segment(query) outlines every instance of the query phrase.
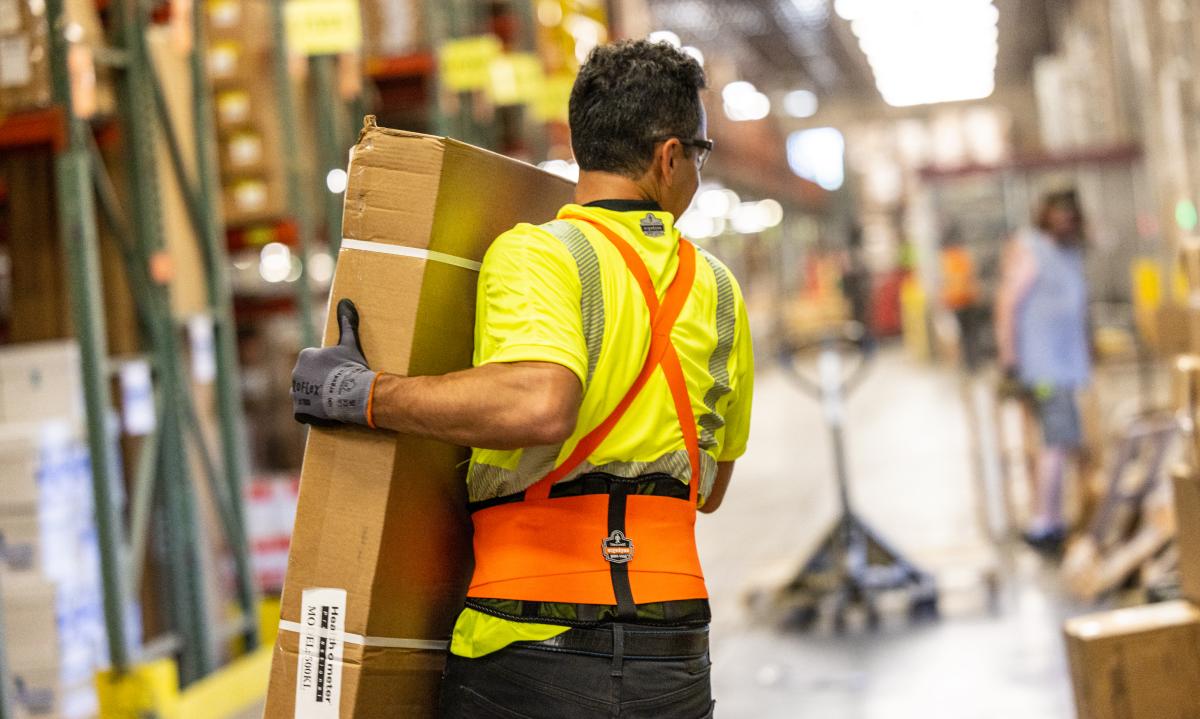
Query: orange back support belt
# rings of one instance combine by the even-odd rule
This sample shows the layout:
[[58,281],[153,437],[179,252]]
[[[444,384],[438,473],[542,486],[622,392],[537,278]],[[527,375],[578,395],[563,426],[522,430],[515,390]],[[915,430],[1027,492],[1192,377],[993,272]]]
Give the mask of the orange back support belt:
[[[695,282],[696,250],[690,242],[680,239],[677,273],[660,303],[644,263],[630,244],[606,226],[583,217],[571,217],[591,223],[617,248],[641,290],[651,318],[651,335],[646,360],[634,382],[610,414],[578,442],[565,461],[524,492],[524,500],[490,507],[474,512],[476,566],[469,593],[470,597],[614,605],[627,618],[636,612],[636,604],[707,597],[694,538],[694,525],[701,470],[697,427],[683,370],[670,335]],[[685,502],[682,498],[639,494],[633,482],[610,483],[607,493],[552,497],[554,486],[580,466],[611,433],[657,368],[661,368],[670,390],[689,459],[691,475]]]

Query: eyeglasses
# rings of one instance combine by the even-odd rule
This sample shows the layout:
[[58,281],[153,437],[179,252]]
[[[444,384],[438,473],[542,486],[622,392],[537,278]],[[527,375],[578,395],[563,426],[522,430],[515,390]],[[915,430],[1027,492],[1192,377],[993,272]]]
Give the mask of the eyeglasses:
[[656,143],[671,139],[677,139],[681,145],[697,149],[697,157],[696,161],[698,170],[702,170],[706,163],[708,158],[712,151],[714,146],[714,141],[710,139],[690,138],[685,138],[674,135],[663,136],[655,139]]

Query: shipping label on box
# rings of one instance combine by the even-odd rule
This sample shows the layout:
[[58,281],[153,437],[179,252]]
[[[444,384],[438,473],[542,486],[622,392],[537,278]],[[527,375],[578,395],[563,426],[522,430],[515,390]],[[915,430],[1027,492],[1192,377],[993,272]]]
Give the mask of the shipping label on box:
[[30,42],[28,37],[24,35],[16,35],[8,37],[0,37],[0,88],[10,88],[23,87],[33,82],[33,68]]
[[77,420],[83,416],[82,385],[78,346],[72,341],[53,341],[10,345],[0,351],[0,422],[33,422],[41,420]]
[[22,10],[21,9],[21,0],[0,0],[0,34],[10,34],[18,32],[21,27]]

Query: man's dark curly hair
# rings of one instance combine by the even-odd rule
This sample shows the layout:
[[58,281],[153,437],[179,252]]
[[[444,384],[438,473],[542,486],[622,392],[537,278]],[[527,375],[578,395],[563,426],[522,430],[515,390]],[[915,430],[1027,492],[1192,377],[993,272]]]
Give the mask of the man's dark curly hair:
[[666,43],[651,43],[643,40],[618,42],[597,47],[580,70],[570,95],[569,120],[575,157],[581,169],[608,172],[635,178],[643,174],[651,162],[656,139],[672,136],[692,139],[699,130],[701,111],[699,92],[706,84],[704,71],[695,59]]

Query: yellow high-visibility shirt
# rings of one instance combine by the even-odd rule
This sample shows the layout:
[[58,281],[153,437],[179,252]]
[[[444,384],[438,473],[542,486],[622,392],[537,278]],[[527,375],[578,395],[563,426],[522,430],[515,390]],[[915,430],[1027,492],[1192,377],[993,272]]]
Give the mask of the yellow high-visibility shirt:
[[[563,445],[513,450],[474,449],[468,477],[470,500],[476,502],[524,491],[566,458],[578,442],[610,414],[639,374],[648,351],[650,316],[640,289],[616,247],[589,223],[563,220],[564,215],[584,215],[608,226],[630,242],[644,262],[661,298],[676,273],[679,235],[672,215],[645,201],[603,201],[586,206],[566,205],[556,221],[540,226],[521,224],[497,238],[485,256],[478,283],[474,364],[547,361],[567,367],[579,377],[584,393],[575,432]],[[748,436],[753,384],[753,354],[743,295],[731,272],[709,252],[699,251],[694,287],[671,334],[688,384],[701,447],[700,502],[711,492],[718,462],[733,461],[744,453]],[[670,391],[660,370],[654,374],[612,432],[568,479],[598,469],[627,478],[661,471],[688,483],[690,466]],[[478,657],[520,640],[544,640],[567,630],[566,626],[508,621],[467,608],[458,619],[450,650],[459,656]]]

